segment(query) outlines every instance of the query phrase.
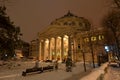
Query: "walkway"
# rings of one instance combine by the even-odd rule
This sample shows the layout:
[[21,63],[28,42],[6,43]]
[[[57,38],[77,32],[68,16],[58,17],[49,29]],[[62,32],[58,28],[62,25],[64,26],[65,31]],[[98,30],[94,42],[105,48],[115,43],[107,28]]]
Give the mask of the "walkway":
[[115,66],[108,66],[108,68],[107,72],[104,77],[104,80],[120,80],[120,67],[118,67],[114,65]]
[[[22,70],[23,72],[26,68],[30,68],[34,66],[34,62],[20,62],[21,66],[19,66],[15,68],[13,66],[13,68],[9,70],[10,69],[5,69],[5,67],[3,71],[3,69],[1,70],[0,68],[0,80],[79,80],[80,78],[81,77],[85,75],[91,68],[92,67],[88,64],[86,64],[87,68],[87,72],[84,72],[83,63],[76,63],[76,67],[73,67],[73,68],[72,72],[66,72],[65,69],[65,64],[60,63],[59,66],[59,70],[55,71],[48,72],[44,72],[40,74],[32,74],[32,75],[30,74],[24,77],[20,74],[22,74]],[[2,66],[1,68],[3,68]]]

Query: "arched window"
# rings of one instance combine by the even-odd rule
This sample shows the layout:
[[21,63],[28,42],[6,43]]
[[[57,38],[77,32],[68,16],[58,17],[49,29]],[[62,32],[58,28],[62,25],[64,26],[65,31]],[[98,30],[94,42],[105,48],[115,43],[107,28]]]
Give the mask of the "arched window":
[[99,40],[103,40],[104,38],[104,36],[103,35],[99,35],[98,38]]

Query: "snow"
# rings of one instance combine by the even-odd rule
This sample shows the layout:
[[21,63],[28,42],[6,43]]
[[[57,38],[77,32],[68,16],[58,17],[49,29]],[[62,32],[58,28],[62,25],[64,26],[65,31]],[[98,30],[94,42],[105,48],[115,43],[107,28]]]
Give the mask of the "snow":
[[[105,80],[120,80],[120,67],[118,67],[118,66],[115,62],[114,65],[116,64],[116,67],[114,66],[109,66],[107,72],[107,74],[105,74],[104,79]],[[113,63],[111,64],[113,65]]]
[[97,80],[100,76],[100,75],[105,73],[105,68],[107,68],[108,64],[109,63],[106,63],[104,64],[98,68],[97,68],[93,70],[92,71],[89,75],[86,76],[79,80]]
[[[17,63],[21,64],[21,66],[11,67],[13,68],[9,69],[5,66],[4,67],[0,67],[0,72],[1,70],[0,76],[0,80],[66,80],[72,76],[74,77],[73,75],[79,74],[84,72],[83,63],[80,62],[76,63],[76,67],[73,67],[72,72],[66,72],[65,64],[61,63],[59,63],[59,68],[58,70],[50,71],[52,72],[47,71],[39,74],[39,73],[30,74],[26,76],[25,77],[21,75],[23,70],[24,72],[26,68],[30,68],[34,67],[35,63],[33,60],[33,62],[27,61],[29,62],[14,62],[14,64],[18,64]],[[40,61],[40,66],[45,66],[51,64],[49,63],[41,63]],[[91,69],[91,66],[88,64],[86,64],[87,70]]]
[[[23,75],[22,77],[22,71],[25,71],[26,68],[30,68],[34,67],[35,63],[34,61],[29,61],[23,62],[19,61],[21,62],[13,62],[15,67],[13,67],[9,69],[8,68],[6,65],[0,66],[0,80],[95,80],[99,78],[102,73],[104,76],[104,80],[120,80],[120,68],[108,66],[108,63],[103,64],[99,67],[93,69],[91,65],[92,64],[86,63],[87,72],[84,72],[84,70],[83,63],[81,62],[76,63],[76,67],[73,67],[72,72],[66,72],[65,68],[65,64],[61,63],[59,63],[59,68],[58,70],[50,71],[52,72],[47,71],[42,73],[38,73],[30,74],[24,77]],[[40,66],[44,66],[49,65],[51,64],[49,63],[40,62]],[[105,72],[105,68],[109,68],[106,70],[108,70],[106,74]],[[19,64],[22,66],[17,66],[17,64]],[[85,74],[85,77],[84,74],[84,73],[88,73],[88,75]],[[77,75],[77,78],[75,78],[75,75]],[[83,77],[79,77],[82,75]]]

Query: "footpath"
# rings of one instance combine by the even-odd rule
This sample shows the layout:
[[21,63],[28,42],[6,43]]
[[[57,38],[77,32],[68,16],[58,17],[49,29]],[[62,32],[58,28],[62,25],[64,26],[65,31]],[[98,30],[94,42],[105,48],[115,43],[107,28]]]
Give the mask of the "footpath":
[[[22,71],[25,71],[26,68],[30,68],[34,66],[36,64],[33,62],[20,62],[19,64],[22,66],[18,66],[14,67],[14,65],[12,68],[8,69],[6,65],[0,67],[0,73],[1,71],[0,76],[0,80],[71,80],[69,79],[74,80],[78,80],[80,79],[80,75],[81,77],[85,75],[85,74],[82,73],[86,73],[90,70],[91,72],[91,65],[86,63],[87,72],[84,72],[83,63],[81,62],[76,63],[76,65],[77,66],[73,67],[72,72],[66,72],[65,65],[66,64],[59,63],[59,68],[60,69],[56,70],[50,72],[48,71],[38,74],[37,73],[29,74],[28,75],[24,77],[23,75],[22,77]],[[48,65],[48,63],[42,64],[41,62],[40,65]],[[16,63],[18,63],[17,61]]]
[[39,74],[32,74],[28,75],[25,77],[24,78],[21,74],[23,70],[24,71],[27,68],[33,67],[34,63],[35,62],[23,62],[21,63],[20,61],[21,66],[15,67],[14,67],[10,69],[5,68],[5,66],[1,66],[0,69],[0,80],[120,80],[120,67],[112,66],[107,63],[102,64],[101,66],[93,69],[92,67],[91,69],[91,65],[87,64],[86,63],[87,71],[88,72],[84,72],[83,63],[76,63],[76,67],[73,67],[73,68],[72,72],[66,72],[65,69],[65,64],[59,64],[59,69],[56,71],[46,72]]
[[94,70],[90,71],[92,72],[82,78],[78,80],[120,80],[120,68],[116,63],[112,63],[112,65],[108,63],[106,63],[102,65],[98,68],[92,69]]
[[115,65],[109,65],[107,71],[107,72],[104,77],[104,80],[120,80],[120,67],[119,67]]
[[86,76],[85,76],[82,78],[78,80],[103,80],[104,76],[106,73],[108,65],[108,63],[105,63],[103,64],[99,67],[92,70],[91,73],[90,73]]

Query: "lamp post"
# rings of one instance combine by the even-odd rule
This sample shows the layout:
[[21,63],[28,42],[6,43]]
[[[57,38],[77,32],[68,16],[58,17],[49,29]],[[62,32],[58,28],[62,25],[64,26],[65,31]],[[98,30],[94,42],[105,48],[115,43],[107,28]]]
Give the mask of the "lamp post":
[[105,45],[105,46],[106,58],[107,60],[105,61],[109,61],[109,59],[108,55],[109,51],[110,51],[109,46]]

